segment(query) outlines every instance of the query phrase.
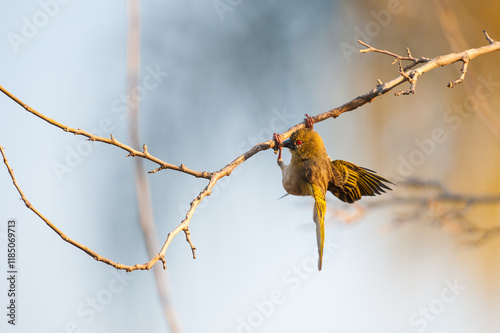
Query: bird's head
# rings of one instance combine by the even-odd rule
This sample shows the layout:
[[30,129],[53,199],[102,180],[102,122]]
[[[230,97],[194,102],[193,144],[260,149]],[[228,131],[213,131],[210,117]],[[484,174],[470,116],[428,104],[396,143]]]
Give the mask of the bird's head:
[[296,156],[302,159],[306,159],[316,155],[321,155],[326,153],[323,141],[319,134],[315,131],[309,128],[303,128],[294,132],[290,137],[290,138],[282,142],[282,146],[290,149],[292,156]]

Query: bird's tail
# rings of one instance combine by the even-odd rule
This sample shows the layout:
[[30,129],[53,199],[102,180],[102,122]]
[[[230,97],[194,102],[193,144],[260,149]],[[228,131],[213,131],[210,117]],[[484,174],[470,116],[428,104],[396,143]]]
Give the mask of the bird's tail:
[[312,195],[315,200],[315,205],[313,211],[313,219],[316,225],[317,241],[319,259],[318,260],[318,270],[322,270],[322,262],[324,243],[325,234],[324,225],[324,220],[326,209],[326,204],[325,195],[319,187],[315,185],[311,185],[312,189]]

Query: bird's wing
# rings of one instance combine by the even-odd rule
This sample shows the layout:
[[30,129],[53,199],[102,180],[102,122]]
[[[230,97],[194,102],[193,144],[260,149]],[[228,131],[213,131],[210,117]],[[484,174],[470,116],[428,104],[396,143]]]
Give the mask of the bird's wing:
[[326,204],[325,195],[319,186],[311,184],[311,194],[314,198],[315,204],[313,211],[313,219],[316,225],[317,241],[319,259],[318,262],[318,269],[321,270],[322,268],[322,262],[324,242],[325,235],[324,226],[324,220],[326,209]]
[[360,196],[373,196],[378,194],[385,193],[384,189],[391,190],[385,183],[393,184],[393,183],[375,173],[375,171],[361,167],[349,162],[341,160],[336,160],[331,162],[334,173],[340,174],[342,180],[339,185],[338,179],[334,179],[329,185],[328,189],[341,200],[345,202],[352,203],[362,198]]

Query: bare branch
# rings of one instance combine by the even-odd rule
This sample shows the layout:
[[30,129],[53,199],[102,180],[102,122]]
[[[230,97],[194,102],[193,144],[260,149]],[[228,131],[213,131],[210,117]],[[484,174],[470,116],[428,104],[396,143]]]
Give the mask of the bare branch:
[[186,229],[183,229],[185,233],[186,239],[186,241],[190,244],[193,256],[193,259],[196,259],[196,254],[195,252],[196,248],[193,243],[191,238],[191,234],[190,233],[189,228],[184,228]]
[[[396,96],[403,95],[414,94],[417,80],[422,74],[435,68],[448,65],[461,60],[464,64],[462,70],[462,74],[459,79],[448,84],[448,87],[453,87],[457,84],[462,82],[465,76],[469,62],[474,58],[480,55],[500,50],[499,49],[500,43],[495,41],[484,31],[483,32],[490,44],[486,46],[468,50],[458,53],[452,53],[431,59],[423,57],[421,58],[414,58],[408,48],[408,57],[398,55],[389,51],[377,49],[359,40],[358,42],[368,48],[360,50],[361,53],[372,52],[376,52],[388,55],[395,58],[395,62],[400,62],[400,76],[394,80],[390,81],[401,80],[410,82],[410,89],[394,93]],[[402,69],[401,60],[411,61],[411,64]],[[420,63],[424,63],[423,65],[415,69],[409,70]],[[395,85],[402,83],[401,81]]]
[[[6,95],[29,112],[50,124],[71,133],[84,136],[93,141],[98,141],[113,145],[128,152],[128,156],[139,157],[155,162],[159,167],[149,173],[153,173],[165,169],[169,169],[181,172],[200,178],[204,178],[209,181],[205,188],[191,201],[189,209],[185,217],[178,226],[169,233],[160,251],[147,263],[130,266],[116,263],[99,255],[88,248],[78,243],[65,235],[46,218],[33,208],[20,189],[8,164],[2,148],[1,152],[4,157],[4,162],[18,191],[26,205],[30,209],[67,242],[79,248],[97,260],[127,271],[138,270],[148,270],[160,259],[166,268],[165,253],[172,240],[180,231],[184,231],[187,240],[195,258],[195,249],[189,231],[189,224],[198,205],[205,197],[210,195],[212,189],[219,179],[229,175],[239,165],[261,151],[269,149],[277,149],[277,145],[274,139],[259,143],[243,154],[239,156],[218,171],[212,172],[191,170],[182,164],[178,166],[165,162],[149,153],[145,144],[142,152],[118,141],[110,133],[110,138],[100,137],[79,129],[74,129],[55,121],[31,108],[0,85],[0,90]],[[408,57],[403,57],[391,52],[374,48],[365,43],[360,41],[360,43],[368,48],[360,51],[363,53],[370,52],[382,53],[396,58],[396,62],[411,61],[410,65],[403,68],[400,63],[400,74],[392,80],[384,83],[378,82],[375,88],[365,94],[361,95],[338,107],[310,118],[310,125],[331,118],[335,118],[346,112],[354,110],[372,101],[379,96],[388,92],[397,86],[405,82],[410,82],[410,89],[396,94],[407,94],[414,93],[417,80],[422,74],[436,68],[448,65],[458,61],[464,61],[468,57],[468,62],[475,57],[500,50],[500,42],[494,41],[485,33],[490,44],[486,46],[471,49],[458,53],[452,53],[431,59],[427,58],[414,58],[407,48]],[[305,122],[301,122],[281,134],[280,139],[285,140],[295,131],[306,126]],[[417,68],[411,69],[420,63],[424,63]]]
[[67,132],[87,137],[89,141],[97,141],[113,145],[122,149],[130,153],[126,156],[141,157],[151,161],[159,165],[161,169],[170,169],[188,174],[198,178],[204,178],[209,179],[211,175],[207,172],[201,172],[190,169],[184,166],[177,166],[166,162],[146,152],[142,152],[120,142],[114,138],[112,134],[110,134],[110,138],[99,137],[81,129],[75,129],[60,123],[46,116],[35,110],[23,102],[8,91],[4,87],[0,85],[0,91],[6,95],[29,112],[50,124],[55,126]]

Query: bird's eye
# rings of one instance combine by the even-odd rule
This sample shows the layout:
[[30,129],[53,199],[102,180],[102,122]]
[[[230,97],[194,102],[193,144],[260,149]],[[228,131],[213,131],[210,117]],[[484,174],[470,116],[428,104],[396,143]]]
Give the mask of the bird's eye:
[[296,145],[301,145],[302,144],[302,140],[297,140],[296,143]]

